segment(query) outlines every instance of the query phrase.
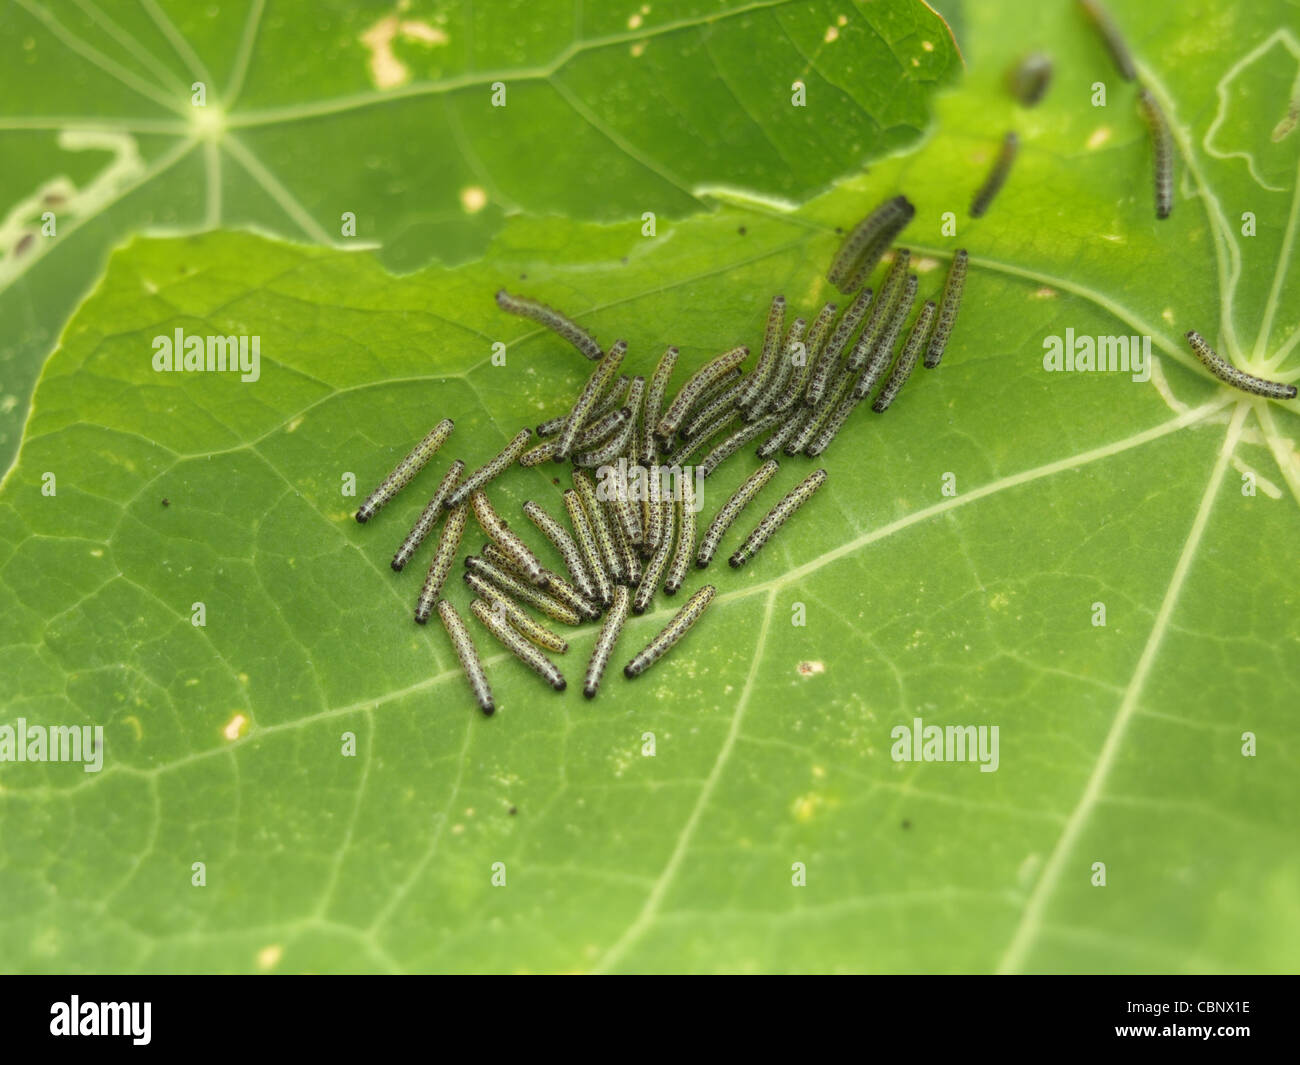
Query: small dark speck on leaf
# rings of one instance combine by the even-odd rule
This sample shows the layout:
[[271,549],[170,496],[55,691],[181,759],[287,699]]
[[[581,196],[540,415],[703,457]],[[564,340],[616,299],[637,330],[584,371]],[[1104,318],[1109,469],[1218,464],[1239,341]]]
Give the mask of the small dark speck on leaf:
[[528,278],[527,277],[526,273],[521,273],[520,276],[520,280],[525,280]]
[[747,230],[745,226],[742,225],[738,227],[738,231],[739,235],[746,235]]
[[161,505],[165,507],[169,506],[170,502],[168,498],[163,498],[161,501]]
[[511,806],[508,811],[511,816],[517,815],[517,807]]
[[906,830],[911,828],[911,824],[910,820],[906,820],[906,819],[901,822],[901,827]]
[[842,234],[843,230],[841,226],[836,226],[834,232],[837,234]]
[[559,486],[561,482],[557,476],[552,479],[554,485]]
[[627,256],[623,256],[620,261],[622,265],[627,265],[629,260]]

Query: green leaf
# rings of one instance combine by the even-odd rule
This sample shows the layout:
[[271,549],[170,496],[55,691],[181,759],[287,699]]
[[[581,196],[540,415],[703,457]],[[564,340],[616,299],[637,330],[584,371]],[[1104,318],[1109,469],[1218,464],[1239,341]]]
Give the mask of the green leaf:
[[[1300,135],[1269,144],[1296,75],[1291,6],[1118,11],[1144,76],[1173,120],[1180,157],[1174,216],[1154,221],[1148,144],[1134,100],[1074,7],[1008,3],[966,9],[967,81],[942,103],[932,139],[790,212],[744,196],[641,236],[639,225],[521,217],[506,222],[482,260],[393,278],[380,259],[226,233],[183,240],[137,240],[117,254],[44,371],[18,464],[0,490],[0,691],[9,721],[105,724],[106,768],[91,776],[74,765],[0,764],[0,958],[16,970],[469,970],[1292,971],[1300,944],[1295,660],[1300,624],[1287,547],[1296,544],[1300,474],[1294,405],[1266,404],[1220,386],[1188,355],[1179,334],[1194,327],[1241,367],[1296,380]],[[861,409],[827,454],[828,485],[748,567],[691,575],[720,589],[711,610],[667,661],[632,683],[616,671],[672,614],[671,600],[629,624],[599,698],[554,694],[479,633],[501,710],[479,716],[442,632],[409,622],[420,566],[394,576],[386,562],[438,476],[433,468],[367,527],[352,522],[341,475],[374,481],[443,413],[458,424],[440,459],[486,460],[512,433],[562,408],[591,365],[491,301],[503,283],[570,310],[606,342],[626,336],[631,367],[647,373],[667,342],[683,347],[678,379],[716,351],[755,337],[773,291],[806,313],[831,296],[823,276],[842,228],[900,189],[918,206],[907,240],[926,295],[938,292],[952,248],[971,249],[966,301],[943,366],[919,373],[883,417]],[[260,381],[150,371],[151,337],[180,326],[192,334],[254,332],[263,337]],[[1043,339],[1069,329],[1086,336],[1151,334],[1156,361],[1148,383],[1121,373],[1045,373]],[[999,764],[894,761],[892,729],[924,723],[999,727]],[[1057,79],[1039,109],[1018,110],[1001,87],[1006,65],[1031,46],[1053,53]],[[1007,128],[1021,132],[1021,158],[985,219],[969,221],[965,210]],[[510,521],[528,497],[558,510],[554,470],[513,470],[492,492]],[[747,453],[706,483],[706,515],[757,462]],[[595,633],[587,626],[560,661],[571,682],[581,675]],[[790,459],[766,500],[813,466]],[[346,731],[357,734],[357,758],[339,756]],[[206,862],[207,887],[190,886],[194,861]],[[1105,109],[1089,104],[1097,80],[1108,83]],[[509,344],[504,368],[489,361],[495,340]],[[58,495],[41,496],[42,473],[57,474]],[[193,602],[206,603],[207,626],[190,625]]]
[[[0,30],[0,108],[6,163],[0,174],[0,468],[10,466],[37,373],[63,324],[102,269],[108,251],[132,233],[247,226],[292,240],[376,246],[383,262],[398,271],[478,257],[508,214],[539,210],[578,219],[640,218],[643,212],[680,216],[708,204],[715,185],[798,202],[871,158],[913,142],[928,122],[926,100],[935,86],[949,80],[961,61],[942,20],[916,0],[856,4],[669,0],[619,10],[561,0],[468,5],[419,2],[319,12],[316,3],[254,0],[234,7],[165,0],[53,5],[47,0],[18,0]],[[56,232],[15,253],[25,233],[41,231],[41,194],[61,176],[73,183],[56,212]],[[791,84],[803,80],[821,110],[791,107]],[[355,237],[342,236],[344,212],[355,214]],[[505,107],[492,106],[495,84],[505,85]],[[192,103],[197,82],[205,86],[202,108]]]

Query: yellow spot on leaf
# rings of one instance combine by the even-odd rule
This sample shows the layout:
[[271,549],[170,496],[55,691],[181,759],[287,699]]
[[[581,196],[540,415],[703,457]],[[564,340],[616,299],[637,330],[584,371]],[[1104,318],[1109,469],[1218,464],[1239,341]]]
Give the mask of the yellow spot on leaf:
[[1110,140],[1112,134],[1110,128],[1106,126],[1100,126],[1092,132],[1086,143],[1086,147],[1091,150],[1095,150]]
[[447,44],[449,37],[442,29],[414,20],[401,20],[394,14],[383,17],[360,36],[359,41],[369,52],[368,70],[373,84],[380,89],[396,88],[410,80],[410,70],[397,56],[393,50],[393,42],[399,35],[405,40],[428,46]]
[[228,740],[233,741],[238,739],[247,731],[248,719],[243,713],[236,713],[224,727],[222,731],[224,736]]
[[257,959],[258,968],[265,971],[274,968],[279,962],[283,955],[282,945],[274,944],[264,948],[258,952]]
[[470,186],[461,190],[460,201],[463,209],[468,213],[473,214],[478,212],[486,205],[488,198],[485,190],[478,186]]

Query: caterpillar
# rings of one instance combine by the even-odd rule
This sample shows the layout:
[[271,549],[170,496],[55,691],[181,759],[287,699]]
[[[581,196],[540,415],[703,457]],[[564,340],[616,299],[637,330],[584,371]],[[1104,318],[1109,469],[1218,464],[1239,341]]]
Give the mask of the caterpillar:
[[[585,447],[601,443],[618,433],[633,416],[632,408],[626,406],[609,412],[599,417],[592,417],[579,433],[575,446]],[[555,458],[559,445],[559,438],[546,440],[524,452],[519,459],[520,465],[527,468],[535,467]]]
[[662,490],[661,467],[653,465],[648,470],[647,496],[645,510],[645,519],[643,523],[644,535],[642,547],[645,554],[653,554],[661,541],[663,534],[662,512],[660,505]]
[[696,558],[696,566],[703,569],[710,564],[722,537],[744,509],[779,470],[779,463],[774,460],[768,460],[744,481],[718,511],[700,543]]
[[452,419],[443,419],[403,458],[365,500],[355,514],[355,520],[363,525],[404,488],[434,455],[450,435],[454,427]]
[[[858,386],[854,388],[842,397],[819,426],[813,438],[808,442],[803,450],[808,457],[817,457],[825,451],[846,422],[848,417],[864,397],[858,394]],[[859,387],[869,379],[872,385],[880,374],[883,360],[873,358],[872,362],[863,371],[858,383]],[[870,385],[863,392],[869,392]]]
[[580,593],[589,600],[597,601],[601,598],[591,575],[588,570],[583,554],[567,530],[538,504],[530,500],[523,503],[523,512],[553,545],[561,556],[572,580]]
[[905,197],[900,195],[880,205],[854,227],[842,243],[828,273],[828,281],[846,294],[855,291],[874,268],[879,259],[914,215],[915,209]]
[[705,437],[716,431],[716,427],[710,431],[709,427],[718,425],[721,417],[726,414],[722,424],[737,412],[736,401],[741,391],[745,386],[745,380],[741,380],[730,386],[707,402],[699,404],[692,412],[682,431],[683,437],[688,441],[694,440],[700,437],[702,432]]
[[479,706],[484,715],[491,716],[495,710],[495,704],[490,686],[470,634],[463,621],[448,600],[443,599],[438,601],[438,612],[443,625],[450,639]]
[[479,597],[489,604],[493,610],[522,635],[539,646],[560,654],[567,653],[569,646],[568,641],[558,634],[547,628],[524,611],[510,598],[483,581],[483,590],[478,592]]
[[756,451],[756,455],[763,460],[768,460],[785,446],[805,424],[805,418],[813,413],[807,408],[801,408],[787,417],[776,430]]
[[810,407],[820,406],[827,385],[833,376],[832,371],[837,364],[840,355],[872,302],[874,290],[867,288],[860,291],[841,318],[819,358],[809,383],[805,398],[805,404]]
[[820,428],[833,413],[847,390],[852,379],[841,362],[836,368],[819,405],[815,408],[806,408],[799,414],[799,425],[784,445],[783,450],[786,455],[792,456],[803,453]]
[[1171,214],[1173,203],[1173,180],[1174,152],[1172,136],[1167,120],[1158,102],[1146,87],[1141,87],[1138,94],[1139,106],[1152,139],[1154,162],[1154,182],[1157,219],[1165,219]]
[[624,675],[630,679],[637,677],[658,661],[681,640],[700,618],[712,601],[716,592],[715,585],[706,585],[695,592],[658,635],[624,667]]
[[611,531],[620,560],[624,577],[622,584],[633,585],[639,582],[642,572],[642,559],[636,546],[629,539],[625,532],[612,500],[605,500],[604,507],[607,524]]
[[1193,330],[1186,333],[1186,337],[1195,355],[1212,374],[1229,385],[1249,393],[1279,400],[1293,399],[1298,395],[1296,386],[1280,382],[1266,380],[1241,371],[1218,355],[1198,332]]
[[[893,310],[887,326],[871,354],[871,361],[877,370],[877,374],[887,367],[892,357],[897,340],[914,304],[919,282],[916,274],[909,274],[905,280],[902,293]],[[848,361],[846,367],[848,374],[856,374],[862,367],[862,362],[866,361],[855,348]],[[872,387],[876,381],[872,379]]]
[[580,498],[575,490],[570,489],[563,492],[563,500],[578,544],[596,592],[595,600],[607,608],[612,599],[612,585],[603,561],[590,524],[584,511]]
[[582,615],[576,610],[552,596],[526,583],[506,570],[478,556],[468,555],[464,561],[466,572],[463,576],[466,583],[481,597],[487,598],[481,588],[496,588],[498,594],[506,594],[538,610],[555,621],[572,626],[581,625]]
[[[769,408],[769,413],[781,414],[793,408],[800,403],[806,393],[815,363],[819,363],[823,347],[837,311],[837,304],[827,302],[818,314],[809,330],[804,348],[802,365],[795,369],[784,393],[776,392],[776,398]],[[793,353],[791,353],[792,367],[793,363]]]
[[422,544],[438,519],[444,512],[444,500],[454,488],[464,470],[464,462],[457,459],[452,464],[414,525],[396,552],[390,564],[394,571],[400,572]]
[[874,351],[882,333],[892,321],[899,297],[905,286],[910,264],[910,250],[906,248],[897,248],[894,253],[893,262],[880,291],[880,296],[858,340],[848,355],[847,367],[850,373],[855,373]]
[[895,365],[885,385],[871,408],[877,413],[881,413],[889,407],[913,371],[920,355],[921,349],[928,337],[929,330],[936,310],[936,305],[933,300],[927,300],[920,311]]
[[783,333],[786,304],[784,296],[779,294],[772,298],[767,318],[762,349],[753,372],[746,379],[746,383],[736,399],[736,406],[744,410],[756,401],[769,384],[777,363],[781,337]]
[[646,384],[644,377],[636,376],[632,380],[628,388],[625,405],[622,409],[627,415],[618,430],[611,435],[606,442],[595,449],[578,454],[575,460],[578,465],[586,467],[597,467],[611,463],[628,453],[633,441],[636,428],[636,412],[641,409],[643,395]]
[[639,550],[643,546],[644,534],[638,506],[637,508],[622,490],[616,492],[607,502],[617,524],[630,546]]
[[666,443],[670,441],[698,396],[729,371],[739,366],[749,356],[749,347],[740,345],[716,357],[695,373],[683,386],[655,428],[655,434]]
[[568,317],[548,306],[529,298],[512,296],[503,288],[497,292],[495,298],[499,307],[509,313],[528,318],[549,328],[571,344],[589,360],[596,361],[602,357],[601,347],[594,337]]
[[545,571],[540,561],[532,551],[498,514],[485,493],[480,488],[470,496],[470,504],[477,522],[484,532],[511,561],[515,569],[536,585],[546,587]]
[[722,462],[748,443],[767,432],[781,419],[780,415],[772,414],[739,428],[712,449],[700,463],[698,467],[703,477],[707,477],[713,473]]
[[1012,66],[1007,75],[1008,88],[1021,105],[1028,108],[1036,106],[1046,94],[1050,86],[1053,74],[1053,64],[1050,56],[1041,52],[1034,52],[1024,57]]
[[651,466],[657,461],[658,451],[654,430],[660,419],[668,384],[679,354],[679,348],[670,345],[661,357],[652,376],[646,393],[640,446],[638,456],[642,465]]
[[[541,588],[545,589],[546,594],[569,607],[581,617],[592,620],[600,616],[600,610],[597,605],[587,600],[567,581],[558,574],[548,569],[544,569]],[[485,561],[517,579],[526,580],[516,567],[512,558],[498,547],[495,543],[488,541],[481,547],[480,554]]]
[[615,589],[613,601],[600,629],[585,673],[583,693],[587,699],[595,698],[610,657],[625,624],[629,612],[630,592],[626,586],[620,585]]
[[885,253],[906,227],[914,212],[911,204],[907,204],[907,213],[894,228],[881,234],[866,252],[846,287],[851,294],[860,289]]
[[566,681],[559,669],[534,646],[500,617],[486,601],[476,598],[470,604],[471,611],[491,634],[517,658],[545,680],[555,691],[565,691]]
[[439,599],[444,584],[460,546],[467,521],[467,505],[461,504],[448,513],[439,542],[427,573],[426,578],[417,599],[414,615],[415,621],[420,624],[425,624],[430,616],[435,602]]
[[646,610],[663,575],[672,550],[674,535],[674,507],[671,501],[660,500],[657,504],[660,514],[661,536],[657,546],[647,562],[640,582],[637,586],[632,606],[633,613],[640,615]]
[[1132,58],[1124,38],[1109,13],[1098,0],[1079,0],[1080,5],[1101,36],[1120,73],[1126,80],[1133,81],[1136,77],[1136,72]]
[[679,448],[664,460],[665,467],[685,466],[691,458],[715,436],[724,429],[729,427],[739,416],[739,412],[733,408],[722,412],[708,425],[703,427],[695,436],[685,439]]
[[729,558],[729,565],[733,568],[739,568],[746,564],[772,537],[797,510],[810,499],[825,482],[827,475],[825,469],[817,469],[807,476],[772,508],[737,551]]
[[759,395],[744,414],[746,421],[753,422],[770,412],[771,407],[786,394],[795,372],[794,356],[802,345],[808,322],[800,316],[792,324],[785,341],[781,348],[781,354],[777,361],[777,367],[765,389]]
[[449,509],[466,502],[474,491],[484,486],[511,466],[522,455],[530,436],[530,429],[524,428],[517,433],[502,451],[464,480],[460,484],[447,498],[444,505]]
[[625,341],[617,340],[591,375],[570,412],[569,420],[559,435],[553,458],[558,462],[566,461],[574,449],[582,426],[600,396],[616,375],[626,353],[627,345]]
[[665,595],[675,595],[685,580],[694,554],[697,534],[697,516],[694,477],[684,476],[679,479],[680,492],[676,506],[677,516],[677,539],[664,588]]
[[609,528],[604,510],[598,499],[594,484],[587,475],[576,470],[573,475],[573,484],[588,520],[589,526],[607,574],[614,583],[625,582],[627,578],[622,558],[616,548],[613,536]]
[[936,368],[941,361],[961,304],[968,263],[967,249],[957,249],[953,257],[944,287],[937,321],[924,358],[924,366],[928,369]]
[[1019,137],[1013,130],[1005,134],[1000,151],[985,181],[973,198],[969,212],[972,218],[980,218],[986,213],[993,200],[1007,180],[1018,153]]

